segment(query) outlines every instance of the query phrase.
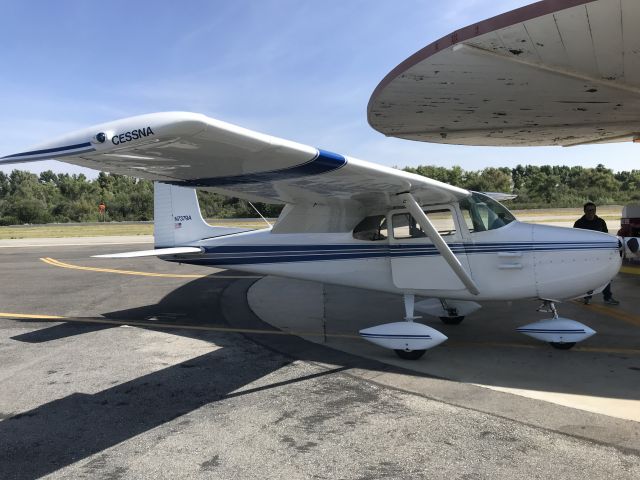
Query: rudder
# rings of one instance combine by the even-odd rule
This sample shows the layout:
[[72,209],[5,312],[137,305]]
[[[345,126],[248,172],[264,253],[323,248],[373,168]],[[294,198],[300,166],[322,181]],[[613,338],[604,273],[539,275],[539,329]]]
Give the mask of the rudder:
[[203,239],[247,231],[250,229],[228,227],[219,227],[208,225],[203,218],[200,209],[196,189],[154,182],[154,240],[155,248],[165,248],[188,245]]

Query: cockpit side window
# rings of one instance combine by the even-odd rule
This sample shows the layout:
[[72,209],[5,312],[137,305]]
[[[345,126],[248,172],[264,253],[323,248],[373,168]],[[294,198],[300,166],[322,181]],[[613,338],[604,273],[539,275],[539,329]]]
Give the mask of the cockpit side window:
[[[411,214],[407,212],[406,213],[394,214],[392,218],[393,228],[393,235],[395,239],[402,239],[426,237],[426,234]],[[447,208],[443,209],[424,210],[437,231],[443,236],[455,235],[456,228],[452,210]]]
[[355,239],[362,240],[375,241],[386,240],[388,235],[386,217],[383,215],[377,215],[364,218],[353,230],[353,236]]
[[464,219],[470,232],[477,232],[498,229],[516,220],[510,211],[500,203],[485,195],[473,191],[472,195],[461,201],[459,205]]
[[402,239],[426,237],[425,233],[410,213],[402,213],[392,215],[393,231],[393,237],[396,239]]

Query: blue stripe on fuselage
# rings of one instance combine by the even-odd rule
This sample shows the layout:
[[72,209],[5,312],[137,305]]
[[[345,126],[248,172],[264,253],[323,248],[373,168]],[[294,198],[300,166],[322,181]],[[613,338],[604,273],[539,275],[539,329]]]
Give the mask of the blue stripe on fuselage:
[[[332,245],[244,245],[205,247],[204,256],[197,259],[181,259],[180,262],[204,265],[234,265],[344,260],[388,257],[392,258],[434,256],[441,255],[433,245],[400,244],[393,245],[383,244],[378,245],[364,244],[334,244]],[[588,242],[584,243],[568,242],[519,242],[517,243],[492,243],[476,244],[454,243],[448,244],[454,254],[476,254],[506,252],[566,251],[602,249],[618,251],[617,242]]]

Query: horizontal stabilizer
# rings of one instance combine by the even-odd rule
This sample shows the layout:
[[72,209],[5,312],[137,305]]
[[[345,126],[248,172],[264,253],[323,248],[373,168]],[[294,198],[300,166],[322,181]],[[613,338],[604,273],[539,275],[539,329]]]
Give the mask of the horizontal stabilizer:
[[147,250],[110,254],[96,255],[92,258],[130,258],[156,256],[182,254],[190,254],[203,253],[204,249],[197,247],[175,247],[171,248],[166,248]]

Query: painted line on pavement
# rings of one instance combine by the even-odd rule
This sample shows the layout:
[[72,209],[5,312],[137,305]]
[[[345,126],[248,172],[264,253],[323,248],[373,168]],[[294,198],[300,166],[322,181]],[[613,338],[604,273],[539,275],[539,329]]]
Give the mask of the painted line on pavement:
[[35,314],[28,314],[6,313],[0,313],[0,318],[24,319],[30,319],[53,320],[65,320],[67,317],[47,315]]
[[[607,316],[620,320],[640,328],[640,316],[628,313],[619,309],[612,308],[601,305],[591,303],[588,305],[584,305],[584,308],[594,310]],[[576,303],[580,303],[578,300]]]
[[[152,321],[119,320],[113,319],[90,317],[72,317],[41,315],[30,315],[10,313],[0,313],[0,318],[55,320],[60,321],[78,323],[101,324],[120,326],[130,326],[147,328],[170,329],[180,329],[204,331],[210,331],[226,333],[237,333],[258,334],[302,336],[325,336],[325,332],[292,332],[276,330],[235,328],[222,326],[210,325],[176,324]],[[327,337],[352,338],[360,339],[359,335],[336,333],[334,334],[326,334]]]
[[[518,348],[539,349],[543,348],[546,349],[552,348],[545,342],[537,344],[528,344],[500,342],[462,342],[452,341],[441,344],[444,346],[451,346],[458,347],[471,346],[494,347]],[[590,347],[577,345],[571,349],[571,351],[601,353],[616,353],[623,354],[640,355],[640,349],[633,349],[609,347]]]
[[[160,322],[110,319],[98,317],[72,317],[41,315],[30,315],[11,313],[0,313],[0,318],[51,320],[76,323],[100,324],[174,330],[178,329],[227,333],[237,333],[267,335],[297,336],[302,337],[306,336],[351,339],[361,339],[360,335],[349,333],[331,333],[317,332],[269,330],[265,329],[248,329],[211,325],[175,324]],[[551,348],[545,343],[537,344],[522,343],[482,342],[467,342],[449,341],[442,346],[447,347],[461,348],[468,347],[496,347],[538,349],[547,349]],[[614,353],[630,355],[640,355],[640,349],[611,348],[597,347],[586,347],[576,346],[572,351],[594,353]]]
[[640,268],[636,267],[627,266],[623,266],[620,268],[620,272],[623,273],[627,274],[640,275]]
[[629,313],[622,310],[592,303],[588,305],[584,305],[581,300],[573,300],[573,303],[577,304],[584,307],[586,309],[594,310],[611,318],[617,319],[629,324],[636,326],[640,326],[640,316]]
[[123,245],[146,244],[153,244],[153,241],[145,240],[138,241],[118,242],[108,242],[74,243],[56,243],[46,244],[42,243],[36,244],[29,244],[7,245],[2,245],[0,239],[0,248],[16,248],[39,247],[53,247],[76,246],[86,246],[109,245]]
[[[210,276],[203,274],[174,274],[147,272],[104,268],[81,266],[62,262],[50,257],[39,258],[43,262],[56,267],[78,270],[126,275],[153,277],[168,278],[204,278]],[[262,276],[236,275],[216,275],[214,278],[228,279],[233,278],[241,279],[242,278],[262,278]]]

